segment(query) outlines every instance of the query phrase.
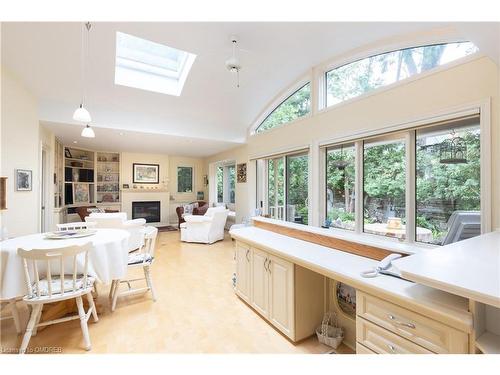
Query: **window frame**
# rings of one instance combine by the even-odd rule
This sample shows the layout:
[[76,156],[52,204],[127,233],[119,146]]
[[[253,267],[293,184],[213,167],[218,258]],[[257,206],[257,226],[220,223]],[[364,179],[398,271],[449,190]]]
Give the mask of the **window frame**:
[[[433,125],[440,122],[450,121],[468,116],[477,116],[480,130],[480,182],[481,190],[480,195],[481,233],[491,232],[491,204],[492,200],[491,193],[491,147],[490,143],[491,135],[491,99],[487,98],[479,102],[475,102],[430,116],[372,131],[367,131],[349,136],[318,142],[318,149],[320,153],[326,153],[327,149],[345,144],[355,144],[355,187],[356,197],[363,196],[363,158],[364,154],[363,141],[375,138],[382,139],[386,136],[391,136],[403,134],[405,141],[406,169],[406,176],[405,180],[406,186],[405,208],[406,212],[406,237],[403,241],[388,237],[363,232],[364,205],[362,199],[356,199],[355,206],[355,234],[364,238],[373,238],[374,240],[413,245],[422,248],[431,248],[440,247],[436,245],[415,241],[416,221],[416,151],[415,142],[417,129]],[[319,192],[320,201],[319,220],[321,226],[326,218],[326,197],[324,192]],[[322,181],[326,181],[326,164],[321,167],[320,173]],[[338,228],[333,228],[329,230],[351,233],[353,232]],[[325,182],[321,189],[325,190]]]
[[[192,166],[187,166],[179,165],[178,164],[176,173],[177,185],[177,194],[194,194],[194,182],[195,178],[194,173],[195,175],[194,167]],[[190,192],[184,191],[179,191],[179,170],[182,168],[187,168],[191,169],[191,190]]]
[[398,43],[387,46],[372,49],[351,55],[347,58],[330,60],[326,63],[319,66],[314,79],[318,84],[318,88],[315,93],[317,96],[317,105],[314,109],[315,114],[319,114],[368,97],[394,88],[400,85],[404,85],[414,81],[437,73],[480,58],[484,56],[479,49],[474,53],[457,59],[409,77],[375,89],[337,103],[327,106],[327,81],[326,77],[327,73],[338,68],[372,57],[402,50],[410,49],[443,44],[448,44],[470,42],[470,40],[453,38],[455,39],[446,39],[422,40],[411,43]]
[[[249,130],[249,136],[256,136],[270,132],[287,125],[289,125],[313,115],[314,109],[314,99],[315,95],[313,91],[315,86],[311,75],[308,74],[293,82],[293,84],[289,86],[268,103],[265,108],[253,122]],[[259,133],[257,130],[270,115],[289,98],[302,88],[307,84],[311,84],[310,89],[311,104],[309,113],[293,120],[276,126],[275,127]]]
[[[302,225],[312,225],[311,216],[311,195],[312,191],[311,186],[311,171],[310,167],[311,163],[311,157],[312,157],[310,148],[299,148],[289,152],[270,155],[256,159],[258,161],[262,161],[263,163],[261,167],[262,169],[260,173],[262,177],[264,184],[263,186],[261,200],[257,200],[257,205],[262,209],[262,213],[270,215],[269,208],[269,161],[271,160],[276,162],[280,158],[283,163],[283,216],[282,220],[277,217],[270,217],[274,219],[288,222],[287,212],[286,207],[288,203],[288,178],[287,180],[288,172],[287,163],[288,157],[297,156],[307,156],[308,160],[308,177],[307,190],[308,194],[307,203],[308,212],[307,219],[307,224]],[[276,193],[275,202],[277,206],[278,198]],[[275,177],[275,186],[277,186],[276,179]],[[262,202],[262,207],[259,206]]]

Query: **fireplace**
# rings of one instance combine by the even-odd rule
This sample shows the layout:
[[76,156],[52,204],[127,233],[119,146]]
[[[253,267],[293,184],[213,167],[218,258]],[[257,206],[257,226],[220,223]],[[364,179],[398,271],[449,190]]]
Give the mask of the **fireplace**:
[[132,202],[132,219],[140,218],[144,218],[147,223],[152,222],[161,222],[160,207],[160,201],[142,201],[140,202]]

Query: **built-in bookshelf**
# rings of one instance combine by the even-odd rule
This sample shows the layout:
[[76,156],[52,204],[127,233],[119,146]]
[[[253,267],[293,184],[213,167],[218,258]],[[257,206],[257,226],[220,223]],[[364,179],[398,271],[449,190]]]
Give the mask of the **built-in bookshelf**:
[[64,180],[64,147],[62,143],[56,137],[55,142],[55,148],[54,171],[54,208],[61,208],[64,204],[63,200]]
[[108,204],[113,203],[120,203],[120,153],[104,152],[97,152],[96,159],[96,203]]
[[93,151],[69,147],[64,147],[64,204],[67,206],[78,206],[91,204],[95,204],[95,182],[94,177],[95,167],[95,152]]

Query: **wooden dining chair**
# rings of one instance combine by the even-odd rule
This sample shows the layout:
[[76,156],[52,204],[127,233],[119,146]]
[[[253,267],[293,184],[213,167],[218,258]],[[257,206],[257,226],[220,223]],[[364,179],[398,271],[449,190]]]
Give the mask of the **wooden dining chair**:
[[94,222],[74,222],[72,223],[68,223],[58,224],[56,225],[59,231],[63,231],[78,230],[92,229],[96,227],[96,223]]
[[[22,258],[28,294],[22,299],[32,307],[31,314],[19,352],[24,354],[29,343],[31,336],[35,335],[38,327],[79,319],[85,343],[86,350],[91,350],[91,345],[87,323],[91,313],[96,323],[98,318],[93,298],[91,293],[94,282],[94,278],[87,275],[88,271],[88,254],[92,244],[88,243],[80,246],[72,246],[54,249],[36,249],[26,250],[19,247],[18,255]],[[78,311],[78,315],[64,317],[50,321],[40,323],[43,305],[49,303],[64,301],[75,298]],[[86,296],[90,307],[86,313],[83,305],[82,296]],[[83,272],[79,273],[77,269],[78,260],[83,260]],[[64,272],[66,264],[72,264],[68,269],[69,273]]]
[[[109,295],[112,300],[111,310],[114,311],[115,309],[118,296],[125,296],[133,294],[144,293],[150,290],[153,301],[156,301],[156,296],[152,281],[150,268],[154,260],[154,255],[156,239],[159,230],[155,227],[150,226],[143,228],[144,236],[144,242],[137,252],[130,253],[128,259],[128,268],[143,267],[144,277],[122,280],[114,280],[111,286]],[[138,288],[132,288],[131,283],[145,279],[146,283],[146,287]],[[118,293],[119,287],[121,283],[126,283],[128,287],[128,290]]]

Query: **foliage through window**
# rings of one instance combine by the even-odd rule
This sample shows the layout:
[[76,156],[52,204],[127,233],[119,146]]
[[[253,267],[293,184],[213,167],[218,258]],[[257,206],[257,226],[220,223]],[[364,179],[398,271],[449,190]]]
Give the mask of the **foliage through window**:
[[326,73],[326,107],[330,106],[358,96],[384,86],[397,82],[474,53],[479,49],[471,42],[452,43],[431,45],[404,49],[381,54],[362,59],[336,68]]
[[217,202],[222,204],[223,200],[223,191],[224,183],[223,185],[224,175],[224,170],[222,166],[218,166],[217,169],[216,176]]
[[353,144],[347,144],[328,149],[326,153],[326,195],[327,225],[332,227],[353,230],[355,229],[355,153],[355,148]]
[[[480,128],[475,118],[472,123],[464,124],[454,124],[438,127],[425,128],[416,132],[416,192],[417,196],[416,215],[417,230],[422,227],[432,232],[426,236],[417,236],[416,241],[438,244],[444,244],[452,239],[446,239],[448,234],[455,237],[454,228],[450,228],[450,219],[453,213],[460,216],[457,226],[464,225],[462,237],[480,234]],[[458,154],[452,152],[451,159],[449,153],[444,158],[443,147],[447,147],[447,141],[453,140],[455,145],[461,142],[462,147]]]
[[259,126],[256,131],[258,133],[271,129],[282,124],[288,123],[309,113],[311,105],[311,96],[310,83],[307,83],[295,92],[274,109]]
[[376,140],[364,143],[363,175],[364,205],[364,232],[405,239],[405,228],[406,210],[405,206],[406,174],[405,139],[389,140]]
[[235,167],[236,166],[232,165],[227,167],[228,179],[228,187],[229,199],[229,203],[235,203],[235,182],[236,174]]
[[176,190],[180,193],[189,193],[193,192],[193,168],[191,167],[178,167],[177,170],[177,178],[178,190]]

